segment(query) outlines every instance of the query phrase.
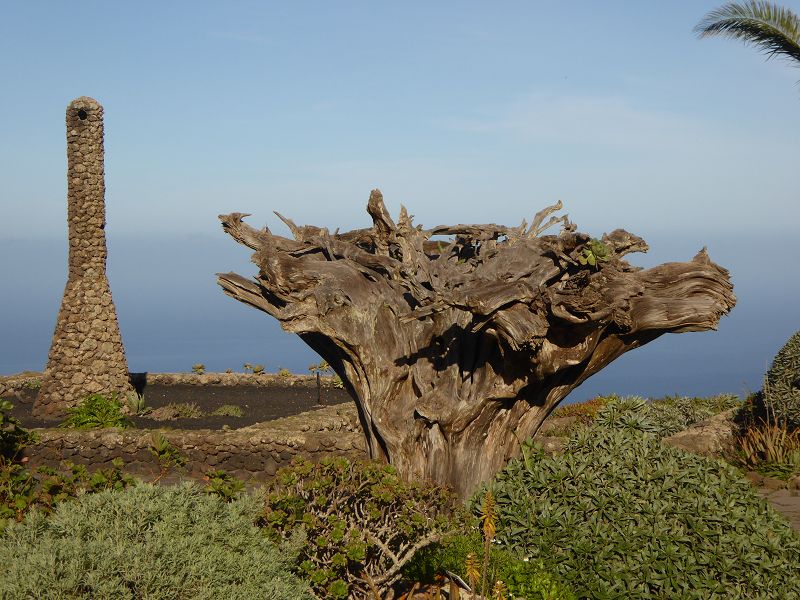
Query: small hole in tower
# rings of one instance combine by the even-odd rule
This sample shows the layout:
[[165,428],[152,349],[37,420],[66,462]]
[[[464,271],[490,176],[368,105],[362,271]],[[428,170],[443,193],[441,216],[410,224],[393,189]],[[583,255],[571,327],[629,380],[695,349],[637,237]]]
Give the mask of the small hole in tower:
[[83,109],[79,109],[77,115],[78,113],[78,118],[81,120],[86,120],[86,119],[88,116],[87,112]]

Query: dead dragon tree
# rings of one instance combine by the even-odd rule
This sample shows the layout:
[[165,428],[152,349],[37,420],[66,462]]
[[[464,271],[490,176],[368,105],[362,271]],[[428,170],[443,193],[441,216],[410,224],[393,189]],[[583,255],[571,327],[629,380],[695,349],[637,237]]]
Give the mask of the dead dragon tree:
[[[665,264],[646,270],[629,265],[622,256],[649,249],[643,239],[619,229],[597,240],[579,232],[566,216],[550,216],[562,208],[561,202],[538,213],[530,226],[460,225],[423,229],[401,208],[397,223],[391,219],[378,189],[372,192],[366,208],[374,222],[371,228],[331,234],[326,228],[298,225],[276,213],[294,234],[292,240],[244,225],[241,212],[220,216],[225,232],[255,251],[252,260],[260,269],[254,281],[233,273],[217,275],[226,294],[276,317],[284,329],[296,333],[335,369],[356,401],[371,457],[391,462],[406,477],[427,479],[451,486],[465,497],[519,451],[519,441],[533,435],[551,410],[577,386],[627,351],[665,334],[715,329],[721,316],[736,304],[727,270],[711,262],[704,248],[690,262]],[[541,235],[558,222],[563,226],[559,235]]]

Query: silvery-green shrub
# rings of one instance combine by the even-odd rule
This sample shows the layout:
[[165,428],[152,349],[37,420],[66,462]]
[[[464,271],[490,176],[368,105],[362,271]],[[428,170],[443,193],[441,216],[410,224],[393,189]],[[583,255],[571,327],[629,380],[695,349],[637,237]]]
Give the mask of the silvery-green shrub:
[[[670,598],[695,599],[800,599],[800,536],[740,476],[736,470],[722,462],[696,456],[662,445],[657,435],[639,432],[636,427],[586,426],[571,437],[563,454],[549,457],[527,442],[521,459],[511,461],[491,484],[498,507],[497,541],[533,561],[539,561],[581,597],[641,599]],[[484,490],[479,490],[471,504],[476,507]]]
[[259,508],[258,501],[248,495],[230,503],[206,494],[196,485],[183,485],[170,488],[148,485],[141,485],[118,492],[104,492],[85,496],[61,504],[49,518],[35,511],[20,523],[11,525],[0,538],[0,598],[25,598],[206,599],[295,599],[311,598],[306,584],[287,570],[299,549],[300,539],[278,549],[253,523]]

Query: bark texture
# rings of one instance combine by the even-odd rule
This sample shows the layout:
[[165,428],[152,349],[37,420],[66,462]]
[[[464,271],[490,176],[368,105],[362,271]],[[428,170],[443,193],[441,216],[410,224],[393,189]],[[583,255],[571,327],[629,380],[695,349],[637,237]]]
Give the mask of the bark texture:
[[[357,403],[370,457],[391,462],[407,477],[448,484],[465,497],[519,452],[519,441],[534,434],[550,411],[578,385],[624,353],[667,333],[716,329],[718,320],[736,304],[727,270],[711,262],[704,248],[688,263],[668,263],[644,271],[625,262],[625,254],[649,249],[644,240],[621,229],[594,240],[577,230],[566,216],[554,216],[562,207],[560,202],[537,213],[532,223],[513,227],[495,225],[415,226],[403,206],[396,222],[390,217],[379,191],[373,189],[366,207],[374,226],[339,234],[315,226],[300,226],[276,213],[292,232],[293,240],[245,225],[241,212],[220,216],[225,232],[255,251],[252,260],[260,270],[254,281],[231,272],[217,277],[226,294],[276,317],[285,330],[297,333],[336,370]],[[558,235],[543,235],[553,225],[561,225]]]

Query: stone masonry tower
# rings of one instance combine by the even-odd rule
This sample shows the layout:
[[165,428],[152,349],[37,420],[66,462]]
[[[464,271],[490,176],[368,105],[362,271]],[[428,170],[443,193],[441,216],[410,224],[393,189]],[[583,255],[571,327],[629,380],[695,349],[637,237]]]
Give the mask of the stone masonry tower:
[[70,103],[66,112],[68,173],[68,215],[69,249],[68,278],[41,386],[33,410],[36,416],[47,418],[61,418],[68,408],[75,406],[91,393],[122,394],[132,390],[117,318],[106,274],[105,203],[103,125],[103,108],[95,99],[81,96]]

